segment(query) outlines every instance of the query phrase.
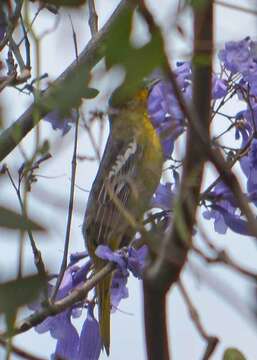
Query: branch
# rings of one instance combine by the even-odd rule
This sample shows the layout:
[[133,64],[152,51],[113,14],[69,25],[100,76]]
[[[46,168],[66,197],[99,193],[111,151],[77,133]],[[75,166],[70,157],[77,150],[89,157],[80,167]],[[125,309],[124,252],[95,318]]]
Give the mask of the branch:
[[[36,356],[12,344],[11,348],[11,352],[19,356],[19,358],[25,359],[28,360],[45,360],[44,358]],[[0,338],[0,345],[7,347],[8,345],[6,340]]]
[[15,28],[21,14],[22,4],[23,6],[23,0],[16,0],[16,6],[13,14],[11,18],[9,19],[8,24],[8,25],[5,36],[4,37],[0,43],[0,51],[3,49],[10,39],[11,36]]
[[236,5],[231,3],[227,3],[223,1],[215,0],[215,4],[218,5],[228,8],[232,10],[238,10],[236,11],[244,12],[251,15],[257,16],[257,11],[253,9],[248,8],[241,6]]
[[210,256],[203,252],[201,249],[194,245],[192,247],[193,250],[199,255],[209,264],[221,263],[227,266],[231,269],[247,277],[255,282],[257,282],[257,272],[253,271],[251,271],[241,266],[241,265],[231,258],[230,254],[225,250],[224,249],[220,250],[216,247],[212,241],[210,240],[205,232],[202,228],[199,228],[200,233],[202,236],[204,241],[211,251],[215,253],[214,256]]
[[[67,265],[68,249],[69,251],[70,234],[72,219],[74,202],[75,184],[76,179],[77,157],[78,138],[79,120],[80,116],[79,109],[76,110],[75,132],[74,137],[73,152],[71,164],[71,177],[70,190],[69,203],[67,221],[65,238],[64,247],[63,257],[59,274],[51,298],[52,302],[56,296],[62,281]],[[73,36],[75,52],[76,59],[78,62],[78,51],[76,34],[73,25],[71,18],[70,18]]]
[[101,59],[105,53],[106,41],[108,36],[109,30],[113,23],[120,15],[125,8],[129,4],[129,0],[122,0],[110,18],[100,31],[96,34],[94,36],[89,42],[78,58],[78,60],[75,60],[57,79],[42,95],[41,100],[40,117],[37,116],[33,119],[33,113],[38,110],[38,106],[34,103],[7,129],[2,132],[0,138],[0,161],[2,161],[21,141],[37,124],[39,120],[52,110],[48,107],[44,107],[44,104],[50,103],[52,87],[58,85],[61,89],[66,80],[76,73],[77,66],[83,66],[83,69],[90,71]]
[[[164,318],[166,314],[165,303],[166,294],[169,289],[178,279],[186,260],[192,241],[192,232],[199,200],[200,189],[202,181],[204,164],[207,158],[205,153],[199,145],[199,135],[194,126],[190,123],[188,128],[185,159],[180,190],[174,211],[174,216],[170,230],[160,244],[160,254],[157,258],[146,270],[144,282],[145,327],[148,359],[156,359],[165,360],[170,358],[167,340],[167,330]],[[209,142],[209,128],[211,108],[212,51],[213,43],[213,2],[211,1],[206,5],[195,10],[194,17],[195,40],[194,44],[193,89],[193,102],[196,114],[195,119],[205,138]],[[186,115],[187,109],[184,100],[177,86],[175,77],[166,58],[165,70],[172,83],[174,89],[182,109]],[[143,14],[151,30],[157,27],[152,16],[142,2],[141,6]],[[173,263],[169,260],[167,254],[177,258]],[[199,63],[203,56],[205,60],[204,64]]]
[[207,343],[207,347],[203,356],[202,360],[208,360],[214,351],[219,341],[217,337],[215,336],[210,336],[205,330],[200,320],[200,318],[197,310],[193,304],[181,280],[179,280],[178,283],[179,290],[180,290],[183,297],[188,308],[190,315],[190,316],[198,331],[203,338]]
[[[34,313],[23,320],[13,329],[12,335],[16,335],[25,332],[29,330],[33,327],[43,322],[46,318],[50,316],[54,316],[62,312],[77,302],[85,300],[88,293],[98,282],[109,274],[115,269],[116,265],[113,263],[109,263],[92,277],[92,278],[85,282],[83,286],[75,289],[67,296]],[[1,333],[0,338],[4,338],[8,337],[8,333]]]
[[92,37],[96,36],[95,35],[98,31],[98,17],[95,6],[94,0],[88,0],[89,14],[89,19],[88,23],[90,28],[91,34]]
[[[203,169],[204,164],[207,159],[206,154],[198,142],[205,138],[206,142],[210,142],[209,131],[211,92],[212,60],[212,43],[213,39],[212,24],[212,14],[213,6],[211,1],[205,7],[199,8],[195,11],[195,29],[193,83],[193,103],[194,107],[193,120],[191,112],[188,109],[178,88],[175,77],[171,69],[167,69],[168,76],[172,84],[182,110],[185,114],[186,118],[190,118],[187,137],[186,152],[180,189],[176,203],[173,221],[170,232],[164,239],[162,245],[161,255],[156,261],[154,265],[148,270],[148,280],[155,282],[157,286],[168,288],[178,280],[180,272],[186,260],[187,254],[192,242],[192,231],[195,220],[196,210],[198,206],[200,189],[202,181]],[[176,254],[178,261],[172,265],[167,258],[167,254]],[[205,59],[205,65],[199,65],[201,57]]]

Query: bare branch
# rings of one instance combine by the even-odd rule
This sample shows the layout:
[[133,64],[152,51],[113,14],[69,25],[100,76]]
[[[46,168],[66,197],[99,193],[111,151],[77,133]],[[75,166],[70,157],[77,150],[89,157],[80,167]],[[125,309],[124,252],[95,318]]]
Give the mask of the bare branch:
[[[28,360],[45,360],[45,358],[39,357],[28,352],[12,344],[11,348],[11,352],[19,356],[19,358],[20,358]],[[0,338],[0,345],[7,347],[8,345],[6,340]]]
[[[74,74],[78,65],[82,66],[89,71],[96,65],[104,55],[105,51],[105,46],[109,30],[113,23],[122,12],[127,5],[128,7],[129,1],[127,0],[122,0],[110,18],[100,31],[92,38],[79,56],[78,61],[74,61],[58,78],[53,85],[59,85],[61,88],[66,79]],[[33,113],[37,110],[37,106],[34,102],[12,125],[1,133],[0,138],[0,161],[2,161],[17,145],[36,125],[39,118],[33,120]],[[42,99],[44,104],[47,104],[51,95],[51,86],[49,89],[42,94]],[[40,119],[52,110],[42,109]]]
[[[198,145],[199,134],[190,123],[187,136],[186,153],[184,164],[180,190],[174,210],[174,215],[170,229],[160,245],[161,249],[160,254],[157,258],[146,270],[144,281],[145,327],[148,359],[169,359],[169,351],[167,341],[167,332],[165,320],[166,313],[165,304],[166,293],[169,289],[177,280],[186,260],[188,251],[192,240],[192,233],[203,175],[203,167],[206,160],[206,155]],[[209,142],[209,125],[210,121],[211,99],[212,57],[213,35],[213,2],[211,1],[206,5],[197,9],[194,14],[195,39],[194,48],[194,52],[195,64],[193,70],[194,77],[193,82],[193,101],[197,117],[194,118],[205,137]],[[170,68],[168,59],[166,57],[166,71],[171,81],[180,104],[186,115],[188,111],[181,94],[177,86],[174,74]],[[157,26],[150,12],[148,11],[143,2],[141,2],[142,12],[152,32]],[[172,254],[179,260],[174,264],[167,259],[167,254]],[[197,58],[205,57],[205,65],[197,63]]]
[[89,14],[89,19],[88,23],[89,25],[92,37],[96,36],[95,35],[98,31],[98,16],[96,11],[95,6],[94,0],[88,0]]
[[[67,265],[67,260],[69,247],[70,235],[71,226],[73,211],[74,198],[75,188],[76,173],[77,163],[77,154],[78,140],[79,118],[79,111],[77,108],[76,115],[75,130],[74,139],[73,152],[71,164],[71,175],[70,192],[68,212],[65,240],[64,247],[63,259],[62,260],[61,267],[51,299],[53,301],[55,298],[62,281]],[[77,44],[76,35],[71,18],[70,17],[71,22],[75,51],[76,61],[78,61],[78,50]]]
[[17,23],[20,16],[23,3],[23,0],[16,0],[16,7],[12,16],[9,20],[8,25],[5,36],[4,37],[0,43],[0,51],[3,49],[10,39],[11,36],[15,28]]
[[216,252],[214,256],[209,256],[205,253],[199,248],[193,244],[192,248],[195,252],[203,258],[206,262],[210,264],[221,263],[229,267],[233,270],[247,277],[256,282],[257,280],[257,273],[253,271],[246,269],[240,265],[234,260],[231,257],[225,249],[219,250],[208,237],[204,230],[200,227],[199,230],[203,238],[203,239],[212,252]]
[[[113,263],[109,263],[98,272],[90,279],[84,283],[81,287],[75,289],[67,296],[34,313],[23,320],[13,329],[13,335],[17,335],[25,332],[29,330],[35,326],[43,322],[47,317],[56,315],[64,311],[77,302],[85,300],[88,293],[98,282],[109,274],[115,269],[116,265]],[[6,333],[0,333],[0,338],[5,338],[9,335]]]
[[242,12],[244,12],[251,15],[257,16],[257,11],[253,9],[248,8],[241,6],[236,5],[231,3],[227,3],[223,1],[217,0],[215,0],[215,4],[228,8],[232,10],[236,10]]
[[207,347],[203,357],[202,360],[208,360],[214,351],[219,341],[217,337],[215,336],[211,336],[207,333],[202,324],[197,310],[193,304],[181,280],[181,278],[177,283],[182,295],[188,308],[190,315],[190,316],[198,331],[203,338],[207,343]]

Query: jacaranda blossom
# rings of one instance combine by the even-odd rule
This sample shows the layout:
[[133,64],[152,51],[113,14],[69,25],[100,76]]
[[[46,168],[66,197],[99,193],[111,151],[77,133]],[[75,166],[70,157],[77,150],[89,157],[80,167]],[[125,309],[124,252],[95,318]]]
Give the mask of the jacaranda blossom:
[[[75,360],[79,359],[92,360],[97,360],[99,355],[90,357],[83,356],[92,350],[92,347],[85,350],[85,346],[81,346],[81,336],[83,336],[83,343],[85,340],[85,331],[89,337],[92,335],[91,327],[84,324],[80,335],[75,327],[72,323],[71,318],[76,317],[81,315],[81,311],[79,309],[83,308],[83,304],[81,303],[73,306],[60,313],[45,320],[35,328],[38,333],[50,332],[51,336],[57,340],[56,348],[52,358],[54,360],[61,358],[67,360]],[[70,293],[74,289],[84,283],[90,270],[91,259],[82,266],[74,265],[68,267],[65,273],[59,289],[56,296],[56,300],[62,299]],[[92,309],[88,306],[88,315],[84,323],[88,324],[92,320],[93,316]],[[40,307],[40,304],[32,304],[31,308],[37,311]],[[53,285],[49,284],[49,296],[53,289]],[[97,341],[95,336],[96,332],[94,330],[94,341]],[[100,340],[100,334],[98,337],[98,343]],[[92,345],[92,339],[88,342]],[[81,258],[78,254],[76,257],[80,259]],[[100,353],[100,351],[96,351],[95,354]],[[97,322],[94,318],[94,324]],[[89,328],[86,332],[85,328]]]
[[214,219],[214,229],[217,233],[224,234],[226,233],[228,228],[237,233],[243,235],[251,235],[247,221],[237,214],[237,204],[231,191],[223,182],[219,182],[210,193],[208,198],[211,202],[208,210],[204,211],[203,216],[209,220]]
[[82,328],[79,341],[78,350],[78,356],[73,360],[98,360],[101,350],[102,346],[100,332],[99,325],[97,321],[94,316],[94,307],[92,303],[89,303],[87,307],[87,316]]
[[253,54],[251,50],[252,46],[252,42],[249,37],[247,37],[240,41],[230,41],[225,44],[225,48],[219,52],[219,59],[223,62],[225,67],[233,74],[239,72],[243,74],[247,73],[249,67],[253,62],[255,58],[255,53],[252,57]]
[[117,269],[114,273],[112,280],[111,289],[111,302],[114,311],[117,308],[121,300],[128,297],[128,290],[126,286],[129,275],[129,269],[135,277],[140,278],[142,277],[142,275],[148,250],[146,244],[138,249],[131,247],[121,249],[116,251],[112,251],[107,245],[99,245],[96,250],[96,255],[104,260],[113,262],[117,264]]
[[66,116],[62,115],[61,114],[59,110],[55,110],[47,114],[44,118],[45,121],[49,122],[52,126],[52,127],[55,131],[57,129],[62,130],[62,136],[66,135],[69,131],[71,128],[71,123],[75,123],[77,115],[77,111],[72,109],[70,115],[70,116],[64,115]]

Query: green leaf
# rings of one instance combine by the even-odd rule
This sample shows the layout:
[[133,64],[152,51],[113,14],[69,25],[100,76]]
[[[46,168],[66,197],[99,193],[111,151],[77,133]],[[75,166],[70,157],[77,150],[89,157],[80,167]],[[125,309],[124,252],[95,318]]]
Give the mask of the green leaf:
[[111,27],[106,44],[106,62],[108,67],[118,64],[122,65],[126,72],[125,82],[114,92],[110,104],[114,106],[125,101],[135,93],[142,84],[144,78],[146,77],[155,69],[162,66],[164,61],[164,53],[162,35],[157,29],[153,32],[149,42],[140,48],[136,48],[131,44],[130,39],[132,24],[133,11],[130,7],[126,7],[123,12]]
[[12,210],[8,209],[4,207],[0,206],[0,227],[11,229],[29,230],[28,229],[35,231],[45,231],[45,230],[42,226],[35,222],[29,219],[26,222],[26,219],[21,215],[20,215]]
[[132,27],[132,22],[133,12],[130,7],[125,7],[123,11],[112,25],[109,31],[109,35],[107,40],[106,49],[106,63],[108,68],[122,61],[128,57],[131,49],[129,41],[131,31]]
[[122,65],[124,65],[126,70],[126,75],[124,83],[115,91],[112,97],[113,105],[118,104],[126,101],[126,99],[131,97],[142,84],[142,80],[148,76],[155,69],[162,66],[163,62],[163,50],[161,34],[155,32],[152,36],[151,40],[147,44],[140,48],[131,48],[130,53],[126,59],[124,59]]
[[31,275],[21,278],[13,280],[0,284],[0,314],[5,314],[7,322],[7,327],[9,331],[11,330],[15,320],[16,314],[18,310],[21,306],[27,305],[37,298],[39,293],[42,288],[45,281],[42,277],[37,274],[35,275]]
[[41,3],[50,4],[58,6],[78,6],[82,5],[87,1],[85,0],[41,0]]
[[48,153],[50,149],[50,144],[48,140],[44,140],[43,144],[42,145],[39,149],[38,152],[42,155],[44,155]]
[[61,86],[58,84],[53,84],[51,89],[48,93],[47,98],[43,97],[37,99],[37,104],[39,109],[42,108],[48,112],[58,109],[62,115],[68,114],[72,108],[78,108],[80,105],[83,98],[91,99],[98,95],[98,89],[88,88],[87,85],[90,79],[88,72],[84,65],[85,64],[79,64],[73,74],[68,76],[62,84]]
[[245,356],[237,349],[235,348],[230,348],[226,349],[223,355],[223,360],[246,360]]
[[94,88],[85,88],[84,93],[84,95],[82,97],[86,99],[91,99],[96,97],[99,93],[100,92],[96,89]]

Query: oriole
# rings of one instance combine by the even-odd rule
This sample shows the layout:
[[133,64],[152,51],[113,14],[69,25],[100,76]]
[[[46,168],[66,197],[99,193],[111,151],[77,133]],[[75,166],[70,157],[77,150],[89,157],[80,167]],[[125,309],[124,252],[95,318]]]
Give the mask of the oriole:
[[[95,251],[98,245],[102,244],[107,245],[114,251],[129,244],[135,235],[136,229],[131,225],[117,205],[116,198],[133,217],[137,221],[141,221],[144,213],[148,208],[150,200],[160,180],[162,170],[163,158],[160,140],[147,114],[147,99],[149,90],[145,88],[139,90],[134,98],[115,108],[115,114],[110,117],[110,132],[101,162],[89,196],[83,227],[83,232],[88,251],[93,260],[94,268],[97,273],[106,263],[95,255]],[[103,345],[109,355],[110,339],[110,295],[111,275],[99,282],[96,289],[99,312],[100,331]]]

